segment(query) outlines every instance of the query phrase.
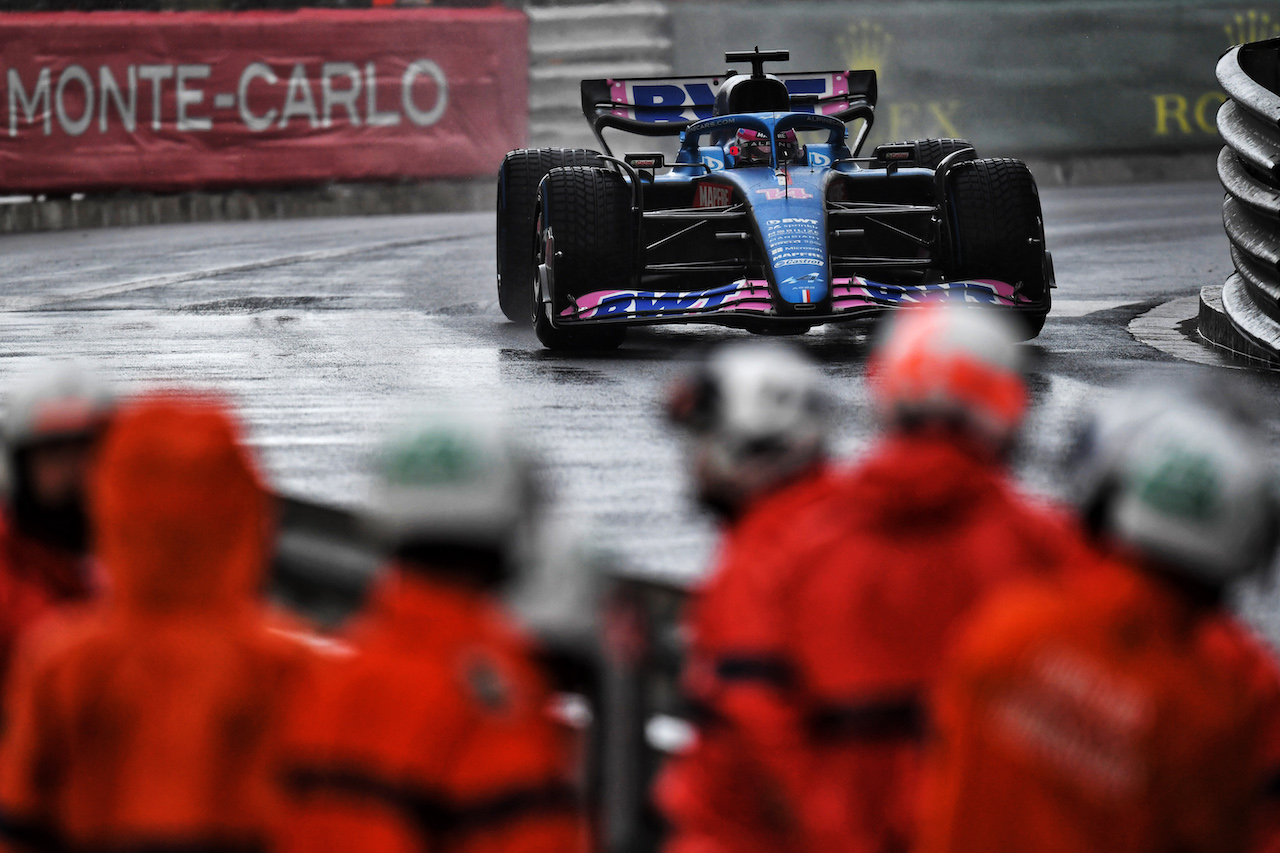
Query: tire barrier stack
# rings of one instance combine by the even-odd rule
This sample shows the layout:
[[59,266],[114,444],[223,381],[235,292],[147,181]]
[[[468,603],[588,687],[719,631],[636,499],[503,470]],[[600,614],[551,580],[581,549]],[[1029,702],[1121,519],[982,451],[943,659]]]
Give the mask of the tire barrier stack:
[[1231,244],[1231,255],[1236,270],[1221,288],[1205,287],[1201,294],[1199,332],[1208,342],[1242,356],[1257,365],[1280,369],[1280,93],[1280,38],[1236,46],[1223,55],[1217,66],[1217,78],[1229,98],[1217,115],[1217,126],[1226,145],[1218,157],[1218,173],[1227,194],[1223,209],[1224,225]]

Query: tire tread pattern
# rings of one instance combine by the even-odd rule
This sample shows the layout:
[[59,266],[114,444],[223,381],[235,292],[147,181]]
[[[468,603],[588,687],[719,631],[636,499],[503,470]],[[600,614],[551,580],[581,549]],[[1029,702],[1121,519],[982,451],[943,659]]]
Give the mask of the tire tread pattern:
[[[569,305],[568,295],[577,296],[601,289],[619,289],[631,286],[635,238],[632,232],[631,191],[620,175],[612,170],[589,166],[569,166],[551,169],[542,182],[537,202],[544,215],[544,225],[552,231],[556,256],[550,264],[554,272],[553,309],[556,313]],[[533,323],[539,338],[549,348],[561,350],[603,350],[620,346],[627,330],[620,325],[568,328],[555,327],[539,314]]]
[[533,273],[533,233],[537,194],[542,179],[553,168],[571,165],[586,165],[599,162],[597,152],[585,149],[557,148],[521,149],[508,152],[499,169],[497,208],[497,283],[500,307],[505,315],[514,322],[527,322],[531,309],[529,301],[530,285]]
[[[959,275],[969,278],[991,278],[1018,284],[1026,298],[1046,301],[1046,315],[1049,293],[1044,264],[1042,210],[1035,180],[1024,162],[1009,158],[985,158],[957,164],[948,175]],[[1034,337],[1043,323],[1044,316],[1026,315],[1025,322]]]
[[953,138],[937,138],[902,141],[891,144],[896,145],[916,144],[918,159],[917,165],[931,169],[936,169],[946,157],[957,151],[974,147],[968,140]]
[[554,235],[557,254],[555,270],[557,302],[563,294],[577,295],[602,289],[626,287],[630,283],[634,238],[631,232],[630,190],[620,175],[613,171],[589,166],[571,166],[552,169],[545,179],[542,190],[543,210]]

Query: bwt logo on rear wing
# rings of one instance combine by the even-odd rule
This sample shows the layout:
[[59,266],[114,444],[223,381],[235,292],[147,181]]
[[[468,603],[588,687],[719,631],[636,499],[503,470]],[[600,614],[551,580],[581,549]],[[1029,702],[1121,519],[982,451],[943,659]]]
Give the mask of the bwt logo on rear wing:
[[[581,81],[583,111],[598,136],[602,128],[611,127],[646,136],[676,135],[692,122],[712,117],[716,94],[726,77],[690,77],[686,78],[595,79]],[[794,111],[827,115],[843,120],[858,117],[875,105],[877,94],[875,71],[801,72],[778,74],[787,86]]]

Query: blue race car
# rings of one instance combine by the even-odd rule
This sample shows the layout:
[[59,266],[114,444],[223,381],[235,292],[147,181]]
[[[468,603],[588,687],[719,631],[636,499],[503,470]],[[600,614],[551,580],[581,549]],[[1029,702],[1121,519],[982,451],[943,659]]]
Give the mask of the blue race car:
[[[1011,159],[980,159],[964,140],[934,139],[879,145],[869,158],[857,156],[875,119],[876,80],[874,71],[765,74],[763,63],[788,60],[788,51],[726,53],[729,63],[751,63],[752,73],[719,77],[581,81],[583,108],[604,153],[579,149],[528,149],[509,152],[499,171],[497,209],[498,291],[502,310],[513,321],[532,322],[541,343],[552,349],[606,349],[622,344],[628,325],[704,321],[766,334],[802,334],[816,325],[862,318],[942,298],[999,306],[1016,314],[1028,339],[1037,336],[1049,311],[1054,280],[1036,183],[1024,163]],[[661,153],[613,157],[602,131],[610,128],[647,136],[680,136],[680,150],[671,164]],[[849,127],[861,123],[852,141]]]

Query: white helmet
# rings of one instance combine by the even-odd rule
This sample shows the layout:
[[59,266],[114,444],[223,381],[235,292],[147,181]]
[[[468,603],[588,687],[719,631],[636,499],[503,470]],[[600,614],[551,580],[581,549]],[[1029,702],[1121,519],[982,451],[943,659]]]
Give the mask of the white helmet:
[[701,498],[714,508],[733,512],[745,500],[790,478],[824,458],[834,405],[823,387],[823,377],[814,363],[795,348],[777,343],[734,343],[717,349],[694,373],[678,382],[669,397],[668,410],[671,420],[693,433],[697,452],[697,475]]
[[394,434],[382,447],[376,466],[378,477],[368,518],[369,526],[388,545],[397,550],[411,549],[418,554],[453,552],[460,549],[492,553],[504,558],[506,572],[527,540],[538,497],[534,466],[530,456],[513,440],[498,417],[455,411],[441,411],[421,416]]
[[18,383],[8,395],[4,422],[4,441],[10,449],[51,441],[74,438],[94,433],[102,427],[113,403],[113,397],[108,386],[84,365],[73,362],[57,362],[45,365]]
[[1083,435],[1071,464],[1075,488],[1086,521],[1099,532],[1128,544],[1166,566],[1211,587],[1220,587],[1237,578],[1269,567],[1277,542],[1277,508],[1274,473],[1263,441],[1250,425],[1190,398],[1165,392],[1132,392],[1098,413]]
[[1022,358],[1012,320],[994,310],[944,302],[902,310],[887,320],[887,328],[867,363],[871,395],[883,419],[895,425],[939,421],[953,423],[998,446],[1006,446],[1018,431],[1027,408],[1027,394],[1022,374]]
[[7,396],[3,429],[4,449],[0,480],[14,526],[24,534],[66,551],[80,553],[89,547],[89,523],[85,506],[83,482],[56,497],[41,494],[32,471],[32,455],[40,448],[52,445],[79,446],[86,453],[91,453],[95,442],[105,427],[114,401],[108,386],[83,365],[72,362],[56,362],[43,365],[16,385]]

